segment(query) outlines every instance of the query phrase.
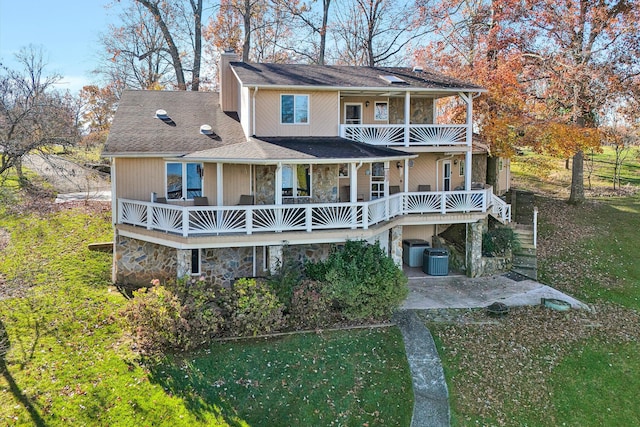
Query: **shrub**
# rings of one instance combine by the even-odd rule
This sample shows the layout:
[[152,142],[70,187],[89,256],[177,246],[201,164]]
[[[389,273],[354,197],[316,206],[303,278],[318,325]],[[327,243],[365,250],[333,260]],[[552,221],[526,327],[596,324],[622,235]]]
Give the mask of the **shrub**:
[[322,291],[331,301],[335,303],[347,319],[352,320],[389,317],[408,294],[407,280],[400,268],[396,266],[392,259],[386,256],[379,245],[370,245],[363,241],[348,241],[341,250],[336,250],[332,252],[327,260],[314,263],[306,263],[306,274],[312,279],[320,281],[324,284]]
[[483,234],[482,245],[482,250],[483,256],[493,257],[496,256],[503,256],[511,252],[519,249],[519,242],[515,233],[511,228],[503,227],[495,228]]
[[330,300],[321,290],[321,283],[311,280],[305,280],[293,289],[289,313],[289,323],[294,329],[315,328],[323,327],[332,323],[332,317]]
[[180,319],[181,306],[176,296],[163,286],[158,285],[148,288],[143,288],[133,292],[133,297],[123,311],[124,317],[132,327],[135,342],[143,352],[156,353],[179,347],[178,326]]
[[266,279],[268,284],[275,292],[280,302],[284,304],[285,311],[288,311],[290,306],[294,290],[295,287],[300,284],[302,277],[301,269],[299,264],[290,260],[279,264],[276,271]]
[[266,281],[260,280],[243,278],[235,282],[231,289],[223,289],[221,295],[225,311],[226,327],[228,332],[240,336],[253,336],[279,330],[285,322],[283,305],[279,300]]
[[222,323],[222,318],[216,300],[216,292],[203,280],[187,279],[161,286],[157,279],[152,282],[153,286],[133,292],[134,298],[130,300],[123,312],[124,316],[132,326],[135,340],[141,350],[151,354],[170,350],[185,351],[194,349],[207,344],[216,336]]

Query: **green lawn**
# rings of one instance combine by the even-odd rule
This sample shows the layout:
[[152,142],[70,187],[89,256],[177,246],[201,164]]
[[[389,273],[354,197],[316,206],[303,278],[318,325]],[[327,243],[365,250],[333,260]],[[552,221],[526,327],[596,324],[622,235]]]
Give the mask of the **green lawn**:
[[[538,276],[540,280],[589,304],[594,311],[554,312],[539,306],[513,309],[509,315],[499,319],[488,318],[482,310],[455,312],[453,322],[442,323],[425,316],[425,320],[436,337],[450,389],[454,425],[585,426],[623,426],[640,425],[637,397],[640,393],[640,267],[637,254],[640,225],[640,195],[626,191],[618,195],[611,191],[580,206],[566,205],[566,195],[557,190],[569,184],[563,161],[556,161],[551,169],[542,172],[527,168],[516,169],[518,187],[535,191],[539,215]],[[633,170],[638,161],[634,157],[628,170]]]
[[122,425],[208,425],[287,425],[292,421],[301,425],[409,425],[413,401],[411,382],[400,332],[394,327],[296,335],[268,340],[250,340],[216,344],[205,351],[153,361],[141,359],[132,349],[120,312],[126,300],[110,283],[111,254],[89,251],[86,244],[111,239],[110,212],[105,208],[81,204],[71,209],[46,208],[40,213],[18,209],[0,211],[0,245],[6,246],[0,253],[0,341],[9,347],[5,356],[0,351],[0,425]]

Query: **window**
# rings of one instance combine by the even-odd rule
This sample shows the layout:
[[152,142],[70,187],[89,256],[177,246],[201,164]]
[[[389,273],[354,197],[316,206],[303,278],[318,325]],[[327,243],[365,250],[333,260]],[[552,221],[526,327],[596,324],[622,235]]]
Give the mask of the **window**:
[[465,172],[465,161],[460,161],[459,164],[459,176],[464,176]]
[[339,165],[339,177],[341,178],[345,177],[349,177],[349,164],[345,163],[343,163]]
[[191,252],[191,274],[194,275],[199,275],[200,273],[200,266],[201,262],[200,253],[200,249],[192,249]]
[[286,124],[307,124],[309,121],[309,95],[281,95],[281,123]]
[[370,175],[371,192],[370,197],[372,200],[384,197],[385,187],[385,172],[384,163],[380,162],[376,162],[371,164],[371,177]]
[[307,164],[301,164],[299,165],[283,165],[282,170],[282,195],[285,197],[311,197],[311,165]]
[[190,199],[202,196],[202,186],[203,168],[201,163],[167,163],[166,168],[166,187],[167,199],[171,200]]
[[503,161],[503,160],[501,157],[499,160],[499,170],[502,171],[503,171],[504,166]]
[[375,102],[374,116],[374,120],[379,121],[388,121],[388,103],[386,102]]

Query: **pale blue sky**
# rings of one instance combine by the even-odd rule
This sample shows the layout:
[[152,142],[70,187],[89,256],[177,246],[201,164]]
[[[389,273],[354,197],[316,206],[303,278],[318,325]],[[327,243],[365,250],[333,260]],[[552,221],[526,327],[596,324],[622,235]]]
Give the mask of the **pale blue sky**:
[[[97,50],[101,49],[98,42],[100,33],[107,33],[109,23],[118,23],[118,3],[112,0],[0,0],[0,62],[11,68],[16,68],[13,55],[21,48],[30,44],[43,47],[47,61],[47,71],[60,73],[65,77],[59,87],[70,90],[75,94],[83,85],[97,80],[90,74],[97,66]],[[117,5],[109,10],[104,6],[114,3]]]

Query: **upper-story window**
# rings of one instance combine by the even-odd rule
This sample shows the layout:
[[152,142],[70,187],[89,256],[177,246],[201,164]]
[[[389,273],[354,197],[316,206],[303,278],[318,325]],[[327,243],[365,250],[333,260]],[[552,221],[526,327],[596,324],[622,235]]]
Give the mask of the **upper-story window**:
[[281,123],[286,124],[305,124],[309,123],[309,95],[288,95],[283,94],[281,97]]
[[171,200],[190,199],[202,196],[203,167],[201,163],[166,163],[166,187],[167,199]]

